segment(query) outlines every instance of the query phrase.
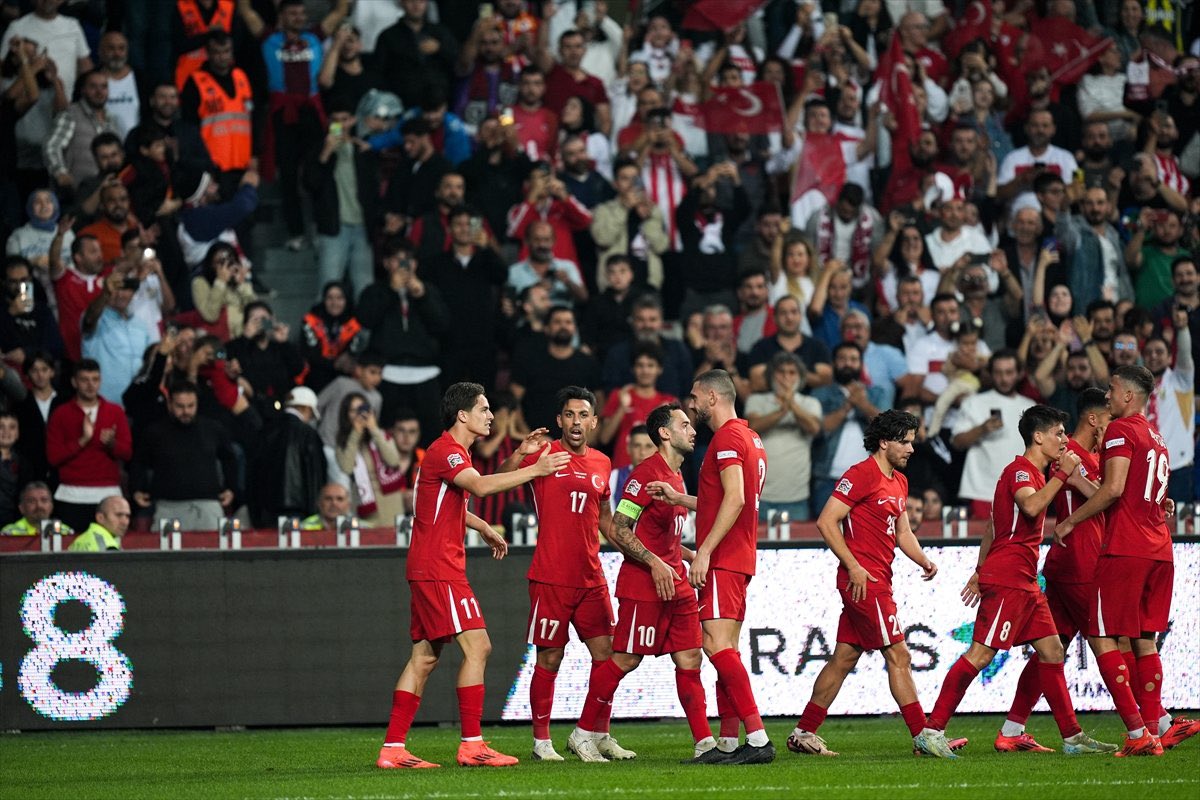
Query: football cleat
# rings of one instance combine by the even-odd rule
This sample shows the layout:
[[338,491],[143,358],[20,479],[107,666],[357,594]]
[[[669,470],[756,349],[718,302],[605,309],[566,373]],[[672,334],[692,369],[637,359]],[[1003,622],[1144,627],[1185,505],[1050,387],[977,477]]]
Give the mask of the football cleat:
[[504,767],[516,765],[520,762],[517,758],[500,753],[491,748],[487,742],[480,740],[464,741],[460,743],[457,755],[457,762],[460,766],[481,767]]
[[1068,755],[1079,755],[1101,753],[1113,753],[1119,748],[1115,745],[1098,741],[1082,731],[1068,740],[1064,740],[1063,752]]
[[[960,737],[946,740],[952,752],[956,753],[965,747],[968,743],[969,739],[965,737]],[[914,746],[913,751],[914,756],[923,757],[932,757]]]
[[959,758],[953,751],[943,732],[927,728],[920,733],[913,737],[914,748],[923,754],[941,758],[954,759]]
[[829,749],[822,737],[814,733],[795,728],[788,738],[786,744],[789,751],[799,754],[816,755],[831,757],[835,757],[840,754]]
[[535,740],[534,746],[531,756],[533,761],[563,762],[565,759],[555,751],[552,741],[546,740]]
[[1113,755],[1118,758],[1137,756],[1162,756],[1164,752],[1163,746],[1158,738],[1146,731],[1141,736],[1135,739],[1127,736],[1123,748]]
[[595,742],[596,747],[600,754],[609,760],[630,760],[637,758],[637,753],[622,747],[610,734],[605,733]]
[[679,763],[687,765],[694,764],[706,764],[710,765],[730,763],[730,760],[736,751],[722,751],[716,745],[690,759],[684,760]]
[[413,768],[417,769],[424,768],[437,768],[441,765],[423,760],[409,752],[406,747],[385,747],[381,748],[376,764],[377,767],[385,769]]
[[1050,753],[1055,751],[1040,744],[1027,732],[1023,732],[1015,736],[1008,736],[998,733],[994,743],[995,750],[999,752],[1027,752]]
[[1200,720],[1192,720],[1179,716],[1172,719],[1170,727],[1159,737],[1164,749],[1171,749],[1187,739],[1200,732]]
[[744,743],[731,753],[727,759],[719,763],[731,765],[740,765],[763,764],[771,763],[775,759],[776,751],[774,745],[768,741],[764,746],[754,746],[748,742]]
[[574,729],[568,739],[568,748],[570,752],[576,755],[585,763],[607,763],[608,759],[600,752],[594,739],[588,734],[582,734],[578,729]]

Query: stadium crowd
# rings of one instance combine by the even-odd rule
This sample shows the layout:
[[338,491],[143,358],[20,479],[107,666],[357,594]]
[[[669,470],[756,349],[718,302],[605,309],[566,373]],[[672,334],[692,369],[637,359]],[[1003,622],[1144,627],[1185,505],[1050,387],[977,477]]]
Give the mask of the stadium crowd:
[[[538,427],[555,428],[556,392],[566,384],[591,388],[601,400],[595,446],[612,454],[614,498],[631,469],[655,450],[643,425],[650,411],[688,393],[693,377],[720,367],[733,375],[740,406],[771,462],[760,513],[813,519],[854,462],[866,427],[884,409],[908,410],[924,420],[906,473],[916,514],[939,520],[946,505],[988,515],[997,479],[1023,445],[1017,419],[1036,402],[1075,413],[1076,398],[1116,367],[1143,363],[1156,378],[1146,414],[1170,447],[1169,497],[1194,502],[1196,352],[1200,348],[1200,28],[1193,5],[1175,0],[729,0],[709,3],[500,0],[5,0],[0,2],[0,225],[5,242],[5,304],[0,308],[0,524],[5,534],[31,534],[51,515],[83,531],[105,497],[129,499],[134,525],[179,518],[185,528],[212,528],[220,515],[271,527],[280,514],[318,528],[353,510],[367,526],[408,513],[423,449],[440,434],[442,390],[460,380],[482,384],[497,418],[471,455],[489,475]],[[285,246],[296,273],[316,271],[321,293],[301,319],[280,319],[254,266],[268,246]],[[481,500],[472,510],[490,524],[531,509],[524,487]],[[259,204],[277,196],[287,240],[264,241]],[[690,487],[712,433],[698,424],[696,450],[683,466]],[[131,524],[121,502],[99,508],[108,531]]]

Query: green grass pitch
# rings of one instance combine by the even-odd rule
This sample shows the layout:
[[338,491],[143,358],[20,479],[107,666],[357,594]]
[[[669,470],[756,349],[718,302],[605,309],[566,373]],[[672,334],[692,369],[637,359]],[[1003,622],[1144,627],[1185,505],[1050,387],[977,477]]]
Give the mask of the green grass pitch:
[[[527,726],[501,726],[484,729],[496,748],[522,758],[522,765],[509,769],[453,767],[458,732],[452,728],[417,727],[408,740],[417,755],[444,764],[439,770],[377,770],[373,765],[383,728],[261,730],[229,733],[196,731],[33,733],[0,736],[0,798],[38,799],[139,798],[364,798],[494,798],[509,797],[724,798],[728,797],[845,798],[1034,798],[1195,798],[1200,796],[1200,736],[1157,758],[1068,757],[1060,754],[997,754],[991,744],[1001,720],[999,716],[964,716],[954,719],[950,734],[970,737],[971,743],[957,762],[914,757],[900,718],[831,719],[821,731],[840,758],[801,757],[787,752],[784,743],[793,720],[768,720],[768,731],[780,752],[774,764],[742,767],[683,766],[677,762],[692,751],[685,721],[638,723],[616,721],[613,730],[622,744],[640,753],[634,762],[582,765],[565,750],[569,725],[554,725],[554,740],[567,763],[551,764],[529,762],[530,735]],[[1113,713],[1081,716],[1083,727],[1105,741],[1118,742],[1123,732]],[[1029,729],[1047,746],[1062,746],[1050,715],[1038,714]]]

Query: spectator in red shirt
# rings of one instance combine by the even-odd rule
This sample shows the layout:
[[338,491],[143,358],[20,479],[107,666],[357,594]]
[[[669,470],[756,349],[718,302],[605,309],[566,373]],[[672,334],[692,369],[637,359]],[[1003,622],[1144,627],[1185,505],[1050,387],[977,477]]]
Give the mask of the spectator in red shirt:
[[597,129],[607,136],[611,134],[611,106],[607,92],[601,80],[582,69],[581,64],[586,51],[586,44],[583,36],[578,30],[569,30],[559,37],[559,63],[555,63],[549,52],[547,41],[549,26],[545,24],[539,32],[538,66],[546,73],[545,106],[560,116],[568,98],[575,96],[582,98],[594,108]]
[[677,402],[675,397],[657,390],[656,383],[663,370],[663,354],[661,349],[653,343],[642,343],[633,349],[632,358],[633,383],[609,394],[602,415],[599,437],[602,444],[612,446],[612,466],[618,469],[631,463],[628,443],[633,427],[644,424],[651,411],[663,404]]
[[125,414],[121,408],[100,396],[100,365],[92,359],[85,359],[78,363],[72,381],[76,394],[74,400],[58,407],[50,414],[46,431],[47,459],[58,470],[60,484],[55,494],[55,507],[61,520],[76,530],[84,530],[90,523],[97,505],[106,497],[120,494],[120,463],[132,457],[132,440]]
[[82,342],[81,323],[84,312],[92,301],[102,292],[104,285],[103,278],[107,271],[100,243],[96,236],[85,231],[76,237],[71,247],[71,265],[52,272],[58,305],[59,326],[63,341],[66,358],[72,362],[80,360]]
[[535,67],[530,67],[522,71],[518,87],[518,103],[512,110],[512,117],[520,147],[531,160],[552,159],[556,151],[558,122],[557,114],[545,107],[546,79],[541,70]]
[[[508,236],[513,239],[525,241],[527,228],[535,221],[544,221],[554,228],[555,236],[554,257],[569,260],[577,264],[579,260],[572,232],[586,230],[591,225],[592,215],[582,204],[569,193],[564,183],[551,173],[547,165],[542,164],[531,172],[527,185],[527,193],[524,201],[513,206],[508,215]],[[520,258],[528,256],[528,245],[523,243]]]
[[930,49],[927,44],[931,24],[922,12],[912,11],[903,16],[897,29],[903,50],[921,64],[927,76],[941,87],[946,88],[949,76],[949,65],[947,59],[940,52]]

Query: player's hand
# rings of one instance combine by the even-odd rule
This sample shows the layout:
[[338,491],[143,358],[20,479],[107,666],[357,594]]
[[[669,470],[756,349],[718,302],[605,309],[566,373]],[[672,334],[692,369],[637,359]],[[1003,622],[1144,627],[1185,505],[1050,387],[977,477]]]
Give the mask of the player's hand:
[[937,565],[931,561],[927,561],[921,568],[923,571],[922,579],[925,581],[930,581],[935,577],[938,571]]
[[665,601],[673,599],[676,593],[675,583],[677,577],[675,572],[659,558],[656,557],[649,566],[657,595],[661,600]]
[[102,445],[109,446],[115,441],[116,430],[114,426],[100,430],[99,439]]
[[495,529],[489,525],[479,532],[483,540],[492,549],[492,557],[496,560],[501,560],[507,555],[508,549],[508,545],[503,536],[498,533]]
[[671,505],[679,505],[682,495],[669,484],[663,481],[652,481],[646,485],[646,489],[652,498]]
[[707,576],[709,560],[709,555],[705,552],[697,550],[692,561],[688,577],[690,585],[696,588],[701,588],[705,585]]
[[1076,471],[1081,463],[1081,459],[1078,454],[1070,450],[1065,450],[1059,460],[1059,467],[1068,477]]
[[152,500],[151,496],[148,492],[134,491],[134,497],[135,503],[142,508],[149,508],[152,504]]
[[555,453],[550,452],[551,443],[546,443],[541,452],[541,454],[534,465],[536,473],[540,476],[546,476],[556,472],[566,466],[570,461],[570,454],[562,451]]
[[857,566],[849,571],[851,598],[854,601],[859,601],[864,599],[866,594],[866,587],[869,582],[877,582],[877,579],[869,574],[862,566]]
[[979,604],[980,596],[980,592],[978,572],[976,570],[971,576],[961,592],[960,595],[964,604],[968,607],[974,607]]
[[548,433],[548,429],[544,427],[540,427],[530,432],[524,439],[518,448],[518,451],[522,457],[533,454],[539,451],[544,445],[544,439]]
[[1066,548],[1065,539],[1073,530],[1074,525],[1065,518],[1054,527],[1054,543]]
[[1170,517],[1174,515],[1175,511],[1175,500],[1168,498],[1164,501],[1163,505],[1165,516]]

